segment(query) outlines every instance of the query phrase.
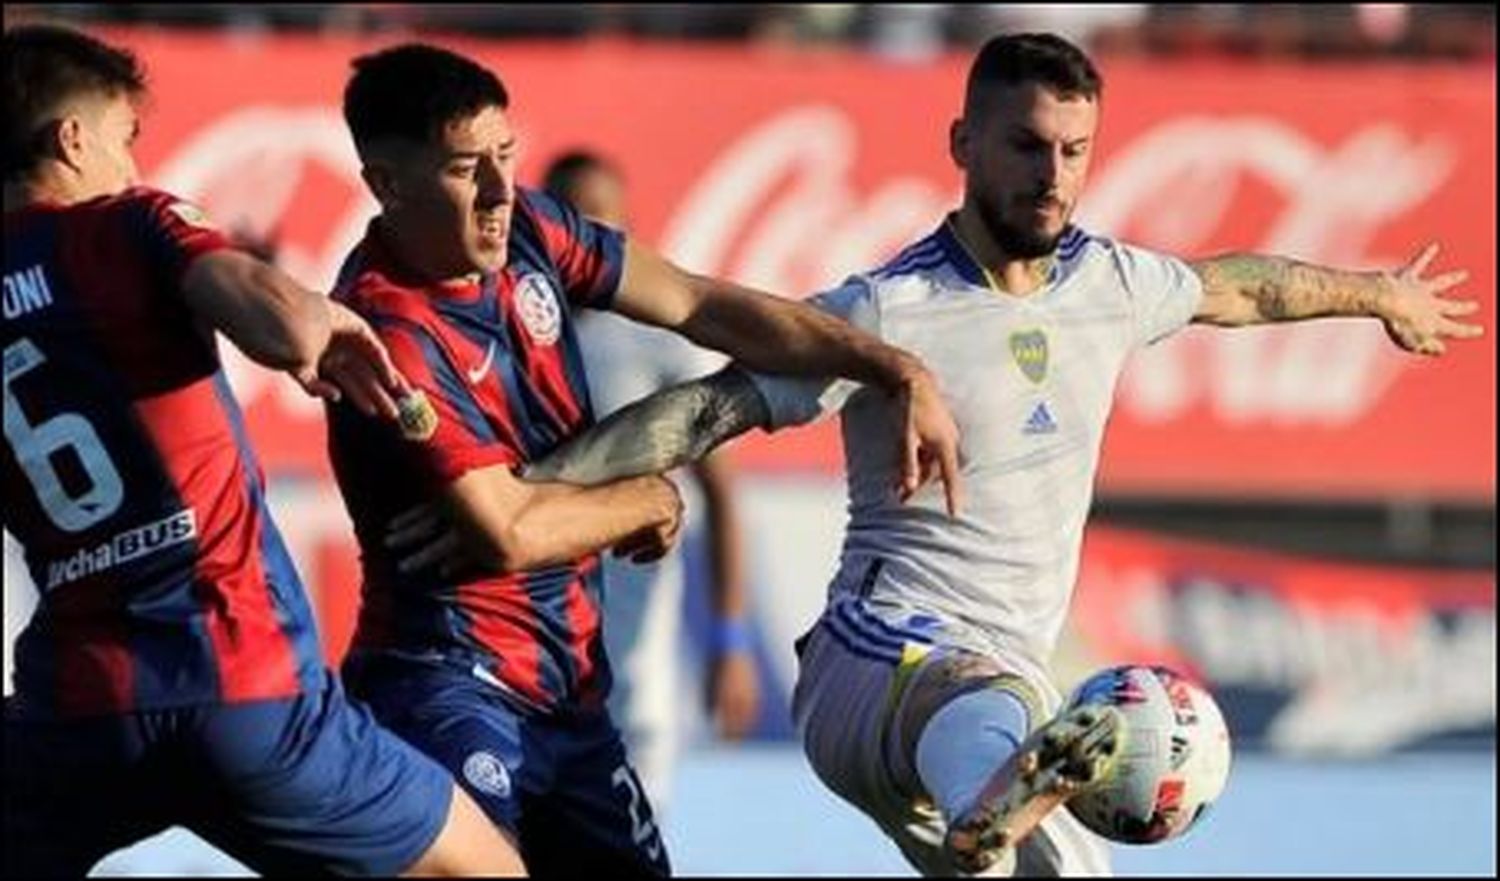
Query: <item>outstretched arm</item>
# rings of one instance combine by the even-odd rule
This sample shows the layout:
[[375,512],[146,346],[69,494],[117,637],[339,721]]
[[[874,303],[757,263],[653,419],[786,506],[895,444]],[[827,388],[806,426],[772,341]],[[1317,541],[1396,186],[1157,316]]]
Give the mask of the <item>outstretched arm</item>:
[[311,395],[337,400],[345,393],[364,413],[396,419],[398,411],[394,398],[407,390],[408,384],[393,365],[385,347],[364,319],[340,304],[307,289],[275,267],[248,254],[224,248],[195,259],[182,276],[183,298],[195,315],[225,335],[251,359],[264,366],[288,372]]
[[843,377],[878,387],[893,395],[905,416],[900,467],[900,497],[905,500],[936,476],[944,483],[949,514],[955,514],[961,506],[962,492],[958,461],[958,430],[933,376],[918,358],[810,305],[683,270],[650,251],[627,243],[624,268],[613,308],[626,317],[676,331],[698,345],[723,352],[757,372],[815,377]]
[[1445,298],[1438,295],[1466,281],[1468,273],[1460,269],[1431,278],[1421,277],[1437,253],[1437,244],[1431,244],[1399,272],[1349,272],[1270,255],[1227,255],[1189,263],[1203,282],[1204,295],[1193,321],[1224,326],[1238,326],[1330,316],[1375,317],[1381,319],[1393,341],[1403,349],[1430,356],[1446,352],[1445,338],[1467,339],[1481,336],[1482,326],[1457,320],[1478,310],[1476,301]]
[[529,481],[545,480],[587,485],[641,475],[660,473],[699,459],[726,441],[756,427],[769,424],[770,409],[750,378],[739,368],[731,366],[707,377],[671,387],[623,408],[527,468],[523,477]]

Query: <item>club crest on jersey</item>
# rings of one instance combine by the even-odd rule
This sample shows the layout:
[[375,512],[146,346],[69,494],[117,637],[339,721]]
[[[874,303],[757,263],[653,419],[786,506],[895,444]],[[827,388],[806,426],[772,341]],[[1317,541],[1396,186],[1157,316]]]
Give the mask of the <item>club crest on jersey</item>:
[[416,389],[397,400],[398,418],[402,436],[408,440],[422,442],[431,438],[438,426],[438,415],[434,407],[421,390]]
[[463,773],[468,782],[481,792],[501,798],[507,798],[511,791],[511,777],[505,765],[494,755],[486,751],[480,750],[469,755],[463,764]]
[[1045,333],[1041,329],[1013,332],[1009,338],[1011,352],[1017,365],[1024,375],[1034,383],[1041,383],[1046,375],[1048,360],[1048,345]]
[[547,277],[539,273],[531,273],[524,276],[518,284],[516,298],[517,307],[524,327],[538,345],[551,345],[559,338],[561,325],[561,313],[558,299]]

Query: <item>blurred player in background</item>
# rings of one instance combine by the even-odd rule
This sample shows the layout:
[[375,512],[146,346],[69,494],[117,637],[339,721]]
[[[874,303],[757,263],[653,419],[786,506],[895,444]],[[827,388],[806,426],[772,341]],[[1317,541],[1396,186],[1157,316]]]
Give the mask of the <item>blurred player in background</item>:
[[364,412],[394,421],[402,381],[364,321],[231,245],[191,204],[137,184],[132,152],[145,78],[134,56],[75,31],[27,26],[5,32],[4,527],[19,540],[41,597],[16,647],[15,694],[5,699],[4,786],[5,874],[17,877],[83,875],[107,853],[180,823],[262,873],[485,874],[519,871],[519,859],[442,767],[376,725],[367,709],[350,703],[324,664],[307,600],[264,501],[264,483],[218,360],[214,331],[221,331],[258,363],[291,374],[309,393],[335,399],[346,393]]
[[[681,553],[671,553],[655,564],[635,565],[605,556],[604,639],[617,674],[609,705],[641,780],[659,814],[670,792],[685,720],[679,696],[685,693],[678,663],[685,573]],[[759,685],[746,618],[748,611],[732,464],[725,452],[714,452],[688,465],[703,498],[709,562],[712,624],[708,648],[707,703],[719,735],[732,741],[744,737],[755,723],[759,706]],[[680,336],[597,310],[579,312],[576,327],[596,419],[663,388],[707,375],[723,366],[724,357],[693,345]],[[624,180],[618,170],[600,156],[583,150],[558,155],[545,169],[543,189],[574,206],[584,217],[628,231]]]
[[[382,208],[342,271],[337,297],[368,317],[417,391],[406,401],[401,431],[340,408],[332,413],[329,452],[362,549],[363,606],[346,669],[352,690],[369,700],[382,720],[458,774],[497,825],[517,833],[527,867],[538,874],[591,870],[630,874],[664,874],[669,864],[648,805],[605,708],[611,676],[600,633],[598,552],[606,550],[642,563],[661,558],[679,534],[681,503],[673,484],[655,475],[590,487],[521,480],[517,471],[593,423],[571,309],[605,308],[682,334],[761,369],[852,376],[894,393],[906,427],[905,494],[939,471],[948,482],[956,468],[956,431],[929,373],[917,360],[815,309],[681,270],[548,195],[516,187],[517,140],[507,116],[508,95],[496,75],[468,59],[432,46],[407,44],[355,60],[343,107],[369,185]],[[457,524],[451,548],[434,569],[398,557],[386,545],[445,517]],[[465,551],[477,557],[478,567],[462,566]]]
[[897,461],[888,405],[847,383],[791,381],[728,370],[634,404],[534,467],[536,475],[581,482],[661,471],[755,425],[780,428],[841,408],[851,511],[841,562],[822,618],[797,644],[801,667],[792,709],[808,758],[824,783],[875,820],[923,873],[1083,874],[1108,872],[1107,851],[1069,813],[1052,809],[1107,773],[1120,748],[1117,711],[1065,711],[1045,672],[1070,600],[1111,397],[1127,355],[1193,322],[1234,327],[1335,315],[1375,317],[1408,352],[1441,355],[1449,340],[1477,337],[1481,327],[1461,321],[1478,303],[1438,296],[1467,277],[1460,271],[1424,277],[1437,249],[1431,245],[1399,272],[1348,272],[1272,256],[1238,254],[1188,262],[1089,233],[1069,222],[1081,194],[1096,136],[1103,83],[1087,56],[1055,35],[1020,34],[993,38],[981,49],[970,71],[962,116],[950,128],[950,154],[965,176],[964,203],[934,230],[880,267],[813,299],[822,308],[921,355],[934,369],[962,430],[961,466],[971,498],[958,517],[947,516],[931,491],[902,506],[888,488]]

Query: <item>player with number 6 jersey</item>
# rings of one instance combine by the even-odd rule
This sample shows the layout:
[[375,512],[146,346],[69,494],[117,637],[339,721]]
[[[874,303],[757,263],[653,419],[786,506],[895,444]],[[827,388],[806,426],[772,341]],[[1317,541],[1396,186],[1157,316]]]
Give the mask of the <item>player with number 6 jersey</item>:
[[230,246],[225,237],[199,220],[192,207],[163,192],[138,188],[71,208],[41,205],[6,214],[4,362],[6,526],[25,547],[27,563],[41,594],[38,611],[17,645],[17,690],[34,711],[66,717],[164,708],[208,701],[230,703],[289,695],[319,687],[322,664],[311,618],[285,550],[266,513],[261,481],[210,336],[196,324],[186,305],[159,292],[180,285],[182,271],[196,258]]
[[393,420],[404,383],[364,321],[234,247],[195,207],[161,191],[137,186],[131,153],[144,80],[133,56],[77,32],[26,26],[5,33],[5,249],[3,282],[4,528],[20,542],[40,598],[16,648],[15,695],[5,698],[4,863],[6,876],[82,876],[107,853],[173,825],[184,825],[262,873],[439,874],[516,872],[520,862],[443,769],[376,724],[369,710],[348,701],[323,661],[307,598],[266,507],[264,484],[217,356],[216,329],[264,366],[289,372],[309,391]]

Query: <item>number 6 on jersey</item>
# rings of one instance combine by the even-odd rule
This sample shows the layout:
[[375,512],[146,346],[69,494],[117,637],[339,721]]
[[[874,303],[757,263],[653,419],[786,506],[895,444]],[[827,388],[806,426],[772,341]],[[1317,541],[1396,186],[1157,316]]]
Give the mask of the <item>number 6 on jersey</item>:
[[[35,424],[29,423],[12,388],[12,382],[46,362],[45,354],[28,338],[22,338],[6,347],[4,354],[4,429],[6,438],[48,517],[61,529],[68,532],[80,532],[111,516],[123,502],[123,485],[118,472],[89,421],[77,413],[63,413]],[[89,481],[88,489],[77,495],[70,495],[53,464],[52,456],[67,448],[73,449]]]

